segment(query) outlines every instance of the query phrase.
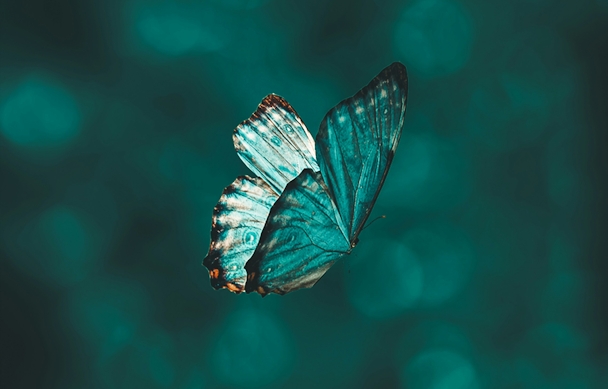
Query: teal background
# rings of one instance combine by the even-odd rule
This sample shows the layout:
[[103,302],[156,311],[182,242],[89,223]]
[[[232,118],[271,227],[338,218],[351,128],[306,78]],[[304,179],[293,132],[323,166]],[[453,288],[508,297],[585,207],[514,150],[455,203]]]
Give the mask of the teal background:
[[[608,336],[606,214],[608,63],[608,2],[604,0],[562,1],[535,0],[523,1],[440,0],[374,1],[269,0],[151,1],[0,0],[0,190],[1,386],[5,388],[339,388],[608,388]],[[394,60],[407,64],[409,75],[409,106],[402,140],[373,216],[388,215],[365,230],[354,253],[334,267],[314,288],[282,296],[237,295],[212,289],[201,262],[208,249],[211,213],[224,187],[247,171],[232,148],[232,129],[251,114],[266,93],[281,94],[295,107],[314,136],[324,114],[339,101],[350,96]]]

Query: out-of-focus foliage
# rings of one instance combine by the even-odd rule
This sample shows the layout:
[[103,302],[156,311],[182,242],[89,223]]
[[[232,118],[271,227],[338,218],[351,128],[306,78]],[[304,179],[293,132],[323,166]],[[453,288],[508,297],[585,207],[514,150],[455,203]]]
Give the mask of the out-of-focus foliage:
[[[608,388],[608,339],[606,213],[608,62],[608,2],[438,0],[379,1],[273,0],[165,0],[55,1],[0,1],[0,272],[2,328],[0,386],[8,388],[339,388]],[[211,212],[222,191],[236,176],[249,173],[233,151],[231,132],[269,92],[282,95],[294,106],[314,135],[326,110],[354,93],[393,60],[407,64],[410,80],[409,106],[402,140],[373,216],[387,215],[364,231],[352,255],[335,266],[313,289],[264,298],[212,290],[201,262],[208,248]]]

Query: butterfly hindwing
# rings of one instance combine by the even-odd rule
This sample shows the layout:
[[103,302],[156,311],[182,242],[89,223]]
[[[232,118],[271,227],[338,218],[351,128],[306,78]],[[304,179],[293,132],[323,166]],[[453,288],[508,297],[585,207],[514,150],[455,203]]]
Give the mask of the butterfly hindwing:
[[365,87],[352,97],[343,101],[327,113],[321,124],[316,140],[317,155],[323,178],[348,230],[351,241],[356,239],[371,211],[388,171],[402,131],[406,107],[407,93],[407,78],[405,66],[399,63],[394,63],[386,68]]
[[225,288],[238,293],[244,289],[246,277],[244,266],[255,250],[261,233],[272,206],[288,183],[293,180],[305,167],[319,171],[315,158],[314,140],[293,108],[283,99],[276,95],[268,95],[262,101],[255,112],[235,129],[233,139],[238,155],[251,170],[261,178],[240,177],[225,189],[213,212],[210,250],[203,263],[209,270],[212,286],[216,288]]
[[248,276],[246,287],[247,292],[256,291],[263,295],[271,292],[283,294],[296,289],[311,287],[341,256],[349,251],[350,244],[336,208],[329,195],[320,173],[306,168],[297,178],[290,182],[272,208],[255,253],[246,265]]
[[297,176],[303,169],[310,168],[318,172],[319,168],[315,158],[315,142],[302,121],[291,105],[278,95],[271,94],[265,97],[251,117],[240,124],[235,130],[233,137],[234,145],[241,160],[257,175],[263,179],[274,189],[276,193],[280,194],[287,184]]
[[212,220],[211,241],[209,252],[202,263],[208,268],[212,285],[216,289],[225,288],[238,293],[244,290],[247,274],[244,268],[245,264],[251,257],[257,246],[263,228],[271,208],[278,196],[269,185],[259,178],[251,178],[246,175],[238,178],[226,188],[214,209]]

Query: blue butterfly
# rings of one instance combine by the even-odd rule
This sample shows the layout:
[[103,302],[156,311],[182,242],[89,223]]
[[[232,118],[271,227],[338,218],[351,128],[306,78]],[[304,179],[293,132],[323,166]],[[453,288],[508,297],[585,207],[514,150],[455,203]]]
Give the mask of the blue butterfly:
[[263,296],[271,292],[281,294],[302,288],[311,288],[336,261],[356,247],[360,233],[371,212],[389,169],[403,128],[407,97],[407,74],[404,64],[394,62],[351,98],[344,100],[328,112],[322,122],[315,142],[295,110],[282,98],[273,94],[266,96],[251,117],[240,124],[232,134],[235,148],[240,158],[258,177],[241,176],[225,189],[213,211],[210,250],[203,263],[209,271],[212,286],[217,289],[226,288],[236,293],[257,291]]

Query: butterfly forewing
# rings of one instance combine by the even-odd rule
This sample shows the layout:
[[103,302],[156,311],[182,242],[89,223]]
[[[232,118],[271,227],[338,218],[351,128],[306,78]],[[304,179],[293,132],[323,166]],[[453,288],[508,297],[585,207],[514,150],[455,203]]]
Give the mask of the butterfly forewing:
[[319,170],[315,157],[315,145],[312,137],[294,109],[284,99],[277,95],[271,94],[264,98],[252,116],[236,128],[233,137],[235,147],[240,158],[254,173],[262,178],[280,195],[286,185],[305,169],[309,168],[315,171]]
[[248,276],[246,287],[247,292],[256,291],[263,295],[271,292],[283,294],[296,289],[312,287],[339,258],[350,250],[350,244],[346,232],[341,226],[339,215],[328,193],[320,173],[306,168],[297,178],[290,182],[283,193],[272,208],[257,249],[246,265]]
[[394,155],[403,127],[407,96],[407,77],[405,67],[399,63],[395,63],[386,68],[365,87],[352,97],[343,101],[329,111],[322,122],[316,140],[317,156],[323,178],[348,230],[350,242],[355,241],[371,211],[384,181]]

